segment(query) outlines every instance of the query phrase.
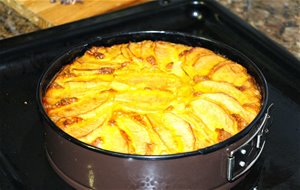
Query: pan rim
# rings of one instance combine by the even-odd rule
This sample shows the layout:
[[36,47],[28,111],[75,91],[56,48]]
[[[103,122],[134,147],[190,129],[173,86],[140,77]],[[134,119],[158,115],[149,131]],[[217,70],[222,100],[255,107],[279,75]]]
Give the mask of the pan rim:
[[[256,64],[243,54],[239,51],[235,49],[230,46],[218,41],[185,33],[180,32],[168,31],[136,31],[132,32],[126,32],[101,36],[96,37],[72,48],[66,52],[61,55],[53,61],[50,64],[43,73],[39,79],[36,94],[38,109],[42,116],[45,121],[50,124],[45,127],[50,127],[59,135],[72,143],[81,147],[95,152],[117,157],[126,158],[148,160],[157,160],[174,159],[183,157],[208,154],[228,146],[236,142],[244,137],[252,131],[260,122],[267,109],[268,100],[269,94],[267,82],[263,74]],[[58,127],[50,118],[47,114],[44,108],[42,100],[42,94],[43,88],[48,89],[49,82],[46,88],[44,86],[44,81],[46,77],[51,71],[52,67],[62,60],[64,58],[69,55],[77,49],[82,50],[93,44],[102,40],[106,40],[128,36],[133,36],[135,35],[160,35],[171,36],[179,38],[192,39],[212,44],[220,48],[224,48],[235,54],[239,57],[244,61],[251,65],[257,74],[260,78],[262,84],[259,86],[261,91],[262,97],[262,104],[261,108],[259,112],[253,121],[246,127],[238,133],[227,139],[223,141],[218,143],[195,151],[172,154],[164,155],[148,155],[128,154],[111,151],[92,146],[77,139],[68,134]],[[50,78],[54,79],[55,75]]]

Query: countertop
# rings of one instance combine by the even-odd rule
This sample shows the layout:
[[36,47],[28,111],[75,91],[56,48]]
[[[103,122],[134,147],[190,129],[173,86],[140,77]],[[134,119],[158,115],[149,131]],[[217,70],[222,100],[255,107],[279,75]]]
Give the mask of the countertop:
[[[300,0],[216,0],[246,21],[247,22],[279,44],[286,48],[293,54],[300,59]],[[41,29],[40,28],[31,23],[9,7],[7,6],[0,0],[0,40],[22,34],[34,31]]]

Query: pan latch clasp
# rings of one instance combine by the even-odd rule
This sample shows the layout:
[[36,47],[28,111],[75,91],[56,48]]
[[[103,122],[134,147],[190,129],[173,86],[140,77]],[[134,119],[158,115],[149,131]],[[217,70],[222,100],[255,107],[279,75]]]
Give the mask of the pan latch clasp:
[[266,126],[267,120],[270,118],[269,111],[273,104],[271,104],[268,108],[266,113],[263,118],[256,131],[245,143],[230,152],[227,161],[227,180],[229,181],[233,181],[248,171],[254,164],[261,154],[263,150],[266,140],[266,134],[269,130]]

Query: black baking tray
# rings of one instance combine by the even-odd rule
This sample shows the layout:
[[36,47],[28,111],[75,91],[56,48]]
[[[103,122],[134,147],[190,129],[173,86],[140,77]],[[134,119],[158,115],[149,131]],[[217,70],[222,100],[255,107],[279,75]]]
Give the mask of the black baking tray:
[[38,79],[51,61],[77,44],[97,36],[128,31],[154,30],[177,31],[210,38],[228,44],[248,56],[262,70],[269,84],[270,96],[270,102],[274,103],[273,110],[271,114],[272,122],[265,149],[259,161],[250,172],[249,176],[238,185],[235,189],[250,189],[256,187],[260,189],[300,189],[300,64],[299,60],[282,47],[272,41],[216,2],[208,0],[191,1],[171,0],[151,2],[123,10],[36,32],[31,33],[0,41],[0,189],[71,189],[66,183],[59,178],[49,165],[44,152],[43,134],[44,132],[37,108],[35,96]]

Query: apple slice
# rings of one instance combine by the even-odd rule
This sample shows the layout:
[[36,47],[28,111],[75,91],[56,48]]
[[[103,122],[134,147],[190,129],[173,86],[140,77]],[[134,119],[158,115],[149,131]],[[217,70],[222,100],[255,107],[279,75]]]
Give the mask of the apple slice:
[[123,114],[121,114],[116,117],[116,124],[119,128],[121,130],[125,132],[128,139],[127,140],[133,148],[129,153],[136,154],[146,155],[151,154],[153,142],[152,143],[151,137],[145,127],[144,127],[133,120],[127,115]]
[[75,97],[79,99],[90,94],[101,94],[101,93],[110,89],[110,83],[108,82],[87,82],[69,81],[71,82],[67,82],[62,86],[58,84],[56,84],[60,87],[52,86],[49,87],[45,96],[43,99],[46,102],[51,105],[53,105],[59,101],[64,98],[71,97]]
[[140,42],[135,43],[129,42],[128,49],[129,47],[129,50],[135,57],[140,58],[141,58],[141,51],[142,43]]
[[119,82],[126,84],[130,86],[134,86],[136,88],[143,89],[146,87],[151,89],[170,90],[175,90],[182,86],[182,83],[179,78],[172,74],[169,74],[158,71],[154,73],[145,71],[142,75],[139,71],[139,73],[126,73],[116,76],[114,81]]
[[118,63],[118,62],[121,63],[127,60],[127,58],[121,53],[121,46],[119,45],[113,45],[115,46],[107,47],[102,47],[104,46],[99,47],[95,47],[95,46],[88,50],[84,55],[85,56],[80,57],[75,61],[78,61],[80,63],[85,63],[89,64],[93,63],[97,64],[100,62],[107,62],[112,61]]
[[128,60],[121,52],[121,45],[114,45],[110,47],[99,47],[99,50],[97,50],[103,54],[103,57],[100,59],[98,60],[102,61],[107,62],[111,61],[120,63],[124,62]]
[[210,55],[201,56],[196,62],[195,62],[193,66],[197,73],[197,75],[201,76],[205,76],[209,74],[214,67],[220,63],[226,60],[224,57],[214,54]]
[[175,115],[174,113],[166,112],[163,116],[162,118],[165,125],[172,133],[173,134],[173,138],[175,138],[180,152],[188,152],[194,150],[195,142],[195,137],[192,129],[190,125],[185,121],[181,118]]
[[154,131],[156,132],[163,143],[167,148],[168,152],[172,153],[176,153],[179,152],[178,148],[178,144],[182,143],[176,141],[178,140],[173,137],[173,132],[166,127],[162,117],[163,112],[158,113],[160,114],[147,114],[146,116],[149,120]]
[[205,80],[207,81],[202,81],[194,85],[194,90],[195,92],[208,93],[224,93],[234,98],[242,104],[256,102],[258,101],[258,98],[250,94],[247,96],[241,91],[231,84],[230,84],[226,82],[217,82],[209,80]]
[[159,63],[159,68],[164,71],[165,71],[167,67],[165,66],[170,63],[174,63],[179,62],[179,56],[180,52],[181,52],[188,49],[188,47],[183,45],[174,45],[176,44],[161,41],[157,41],[155,45],[156,45],[154,49],[155,56]]
[[170,103],[174,98],[174,95],[171,93],[166,91],[154,90],[128,90],[130,91],[121,92],[117,94],[116,93],[115,100],[116,102],[123,106],[126,111],[132,111],[140,113],[144,113],[155,112],[166,109]]
[[208,146],[217,143],[216,138],[217,140],[217,136],[214,136],[214,131],[212,131],[194,114],[188,111],[187,111],[183,113],[182,112],[174,113],[181,118],[186,122],[187,122],[192,129],[193,133],[195,137],[195,150],[198,149],[200,149]]
[[149,119],[146,115],[142,115],[134,113],[130,113],[129,115],[131,119],[137,123],[137,124],[146,129],[150,137],[152,143],[148,145],[148,149],[151,150],[151,155],[159,155],[168,154],[169,150],[168,149],[160,138],[160,137],[156,131],[154,129]]
[[182,63],[182,67],[185,72],[189,75],[192,80],[195,75],[196,75],[196,72],[193,66],[200,57],[213,54],[213,52],[207,49],[198,47],[193,47],[195,48],[188,49],[184,51],[183,51],[179,54],[179,58]]
[[82,137],[78,139],[88,144],[91,144],[99,148],[116,152],[124,153],[128,153],[128,146],[127,142],[122,135],[118,127],[113,125],[110,125],[106,123],[93,131],[89,134],[83,137]]
[[191,105],[194,112],[203,122],[206,126],[210,128],[211,131],[215,131],[217,128],[226,130],[228,132],[232,135],[236,134],[238,132],[237,127],[237,122],[233,119],[230,116],[226,111],[216,104],[206,100],[199,98],[191,102]]
[[114,76],[112,74],[108,75],[104,75],[93,74],[89,75],[73,76],[70,77],[58,80],[59,84],[64,85],[64,84],[68,84],[68,82],[83,82],[81,83],[88,82],[95,83],[108,82],[112,81],[114,78]]
[[98,92],[96,97],[94,93],[87,93],[83,96],[78,98],[76,96],[76,101],[73,101],[72,103],[64,105],[65,106],[56,106],[56,104],[53,105],[53,108],[48,108],[47,111],[49,116],[54,117],[54,116],[59,118],[64,117],[69,117],[79,115],[94,110],[105,102],[109,101],[113,96],[114,95],[109,92]]
[[236,86],[241,86],[251,77],[247,74],[247,70],[239,64],[232,63],[230,64],[226,64],[220,67],[212,73],[211,74],[210,76],[212,80],[217,81],[227,82],[232,84]]
[[[78,70],[89,71],[97,70],[103,67],[110,67],[116,69],[117,69],[122,65],[120,64],[124,62],[128,60],[127,59],[119,60],[115,59],[111,60],[107,60],[97,59],[89,60],[89,59],[87,56],[87,60],[80,58],[76,59],[70,66],[70,71],[72,72],[77,69]],[[80,74],[82,75],[86,73],[82,73],[82,74],[78,72],[77,74],[80,75]],[[87,71],[86,74],[89,74]],[[100,74],[99,72],[98,74]]]
[[112,104],[111,102],[107,102],[96,108],[95,109],[80,115],[69,117],[65,117],[61,118],[56,122],[55,123],[63,130],[67,133],[76,138],[82,137],[90,133],[97,128],[102,125],[111,117],[112,111]]
[[192,47],[194,48],[187,49],[183,51],[179,54],[180,59],[186,64],[184,65],[194,65],[194,64],[199,58],[200,57],[207,55],[210,55],[214,53],[210,50],[204,48],[198,47]]
[[132,52],[131,52],[129,48],[129,44],[121,44],[120,50],[122,54],[125,58],[127,58],[128,61],[132,61],[133,56],[134,56]]
[[225,94],[221,93],[215,93],[211,94],[207,93],[208,94],[203,94],[198,97],[201,98],[202,98],[211,102],[213,102],[217,104],[228,111],[231,114],[235,114],[239,115],[246,121],[246,125],[250,123],[256,116],[257,115],[250,112],[249,112],[243,108],[239,102],[238,102],[233,98]]
[[142,41],[141,44],[141,58],[148,60],[147,59],[147,58],[152,57],[154,57],[154,48],[156,44],[157,43],[153,43],[155,42],[148,40],[144,40],[146,41]]

